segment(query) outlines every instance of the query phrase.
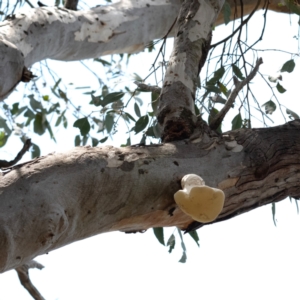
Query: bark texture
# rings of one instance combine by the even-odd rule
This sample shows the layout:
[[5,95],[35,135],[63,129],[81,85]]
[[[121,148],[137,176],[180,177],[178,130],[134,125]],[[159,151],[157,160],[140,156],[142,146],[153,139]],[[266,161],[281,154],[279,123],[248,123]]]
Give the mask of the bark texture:
[[[88,11],[77,11],[54,7],[42,7],[21,11],[7,18],[0,26],[0,100],[5,99],[23,78],[24,67],[29,67],[33,64],[46,58],[67,61],[98,57],[103,55],[119,53],[132,53],[142,51],[152,40],[161,38],[166,35],[178,14],[181,4],[181,0],[157,0],[153,1],[145,0],[124,0],[112,5],[95,7]],[[233,12],[232,19],[249,14],[257,4],[257,0],[250,0],[239,2],[229,0]],[[277,11],[290,12],[289,8],[277,0],[273,0],[267,8]],[[215,24],[223,24],[223,15],[219,14]],[[260,9],[266,6],[266,2],[260,1],[258,7]],[[170,36],[174,36],[174,31],[170,31]]]
[[78,147],[67,153],[51,154],[15,167],[11,171],[2,174],[0,182],[0,272],[19,267],[37,256],[76,241],[101,233],[118,230],[129,232],[143,230],[153,227],[168,226],[177,226],[183,229],[204,225],[195,222],[177,208],[173,198],[174,193],[181,188],[180,181],[184,175],[193,173],[201,176],[209,186],[221,188],[226,196],[224,209],[215,222],[222,221],[263,205],[281,200],[288,196],[300,198],[300,140],[299,136],[300,122],[297,120],[278,127],[263,129],[243,129],[226,133],[218,137],[203,135],[200,142],[195,143],[185,140],[176,143],[153,146],[120,148],[106,147],[99,148],[85,147]]

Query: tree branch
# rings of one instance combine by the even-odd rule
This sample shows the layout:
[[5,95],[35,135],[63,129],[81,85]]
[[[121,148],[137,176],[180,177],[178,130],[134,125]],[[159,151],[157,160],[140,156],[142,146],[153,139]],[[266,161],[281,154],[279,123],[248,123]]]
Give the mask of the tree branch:
[[138,86],[139,89],[143,91],[154,92],[158,94],[160,94],[162,89],[160,87],[156,86],[151,86],[137,81],[133,82]]
[[248,77],[243,80],[243,81],[239,82],[237,78],[234,75],[234,81],[235,87],[230,94],[227,101],[224,106],[221,110],[212,120],[209,125],[212,130],[216,130],[219,127],[227,113],[232,106],[238,94],[243,87],[253,79],[257,72],[259,68],[259,67],[263,62],[261,58],[259,58],[256,63],[255,67],[253,69],[250,73]]
[[27,139],[24,144],[22,149],[21,149],[17,155],[13,160],[9,161],[4,160],[0,160],[0,168],[8,168],[14,165],[22,158],[26,151],[28,151],[31,146],[31,139]]
[[29,272],[28,272],[30,268],[35,268],[40,269],[40,270],[44,268],[44,266],[37,262],[33,260],[32,260],[27,263],[15,269],[18,275],[20,281],[23,286],[35,300],[45,300],[43,297],[32,283],[29,276]]

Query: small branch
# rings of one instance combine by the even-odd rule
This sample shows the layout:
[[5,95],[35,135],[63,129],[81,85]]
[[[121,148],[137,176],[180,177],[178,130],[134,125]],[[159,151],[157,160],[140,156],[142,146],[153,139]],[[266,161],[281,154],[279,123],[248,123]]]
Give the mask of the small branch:
[[67,9],[73,10],[75,11],[77,10],[78,0],[65,0],[64,8],[65,7]]
[[151,86],[137,81],[133,82],[138,86],[138,88],[142,90],[143,91],[156,92],[154,93],[160,94],[161,92],[161,88],[157,86]]
[[44,266],[37,262],[33,260],[23,265],[22,266],[15,269],[18,275],[20,281],[23,286],[35,300],[45,300],[45,299],[39,292],[32,283],[29,277],[29,275],[28,270],[31,268],[35,268],[40,269],[40,270],[44,268]]
[[216,130],[219,127],[223,120],[225,116],[233,104],[237,96],[241,89],[253,79],[258,71],[260,65],[263,63],[262,58],[259,58],[256,63],[255,67],[253,69],[250,73],[248,77],[246,77],[243,81],[239,82],[235,76],[233,77],[234,81],[235,87],[229,96],[227,101],[223,108],[221,110],[213,119],[210,123],[209,125],[212,130]]
[[28,151],[31,145],[31,139],[27,139],[24,144],[23,147],[17,155],[14,160],[8,161],[4,160],[0,160],[0,168],[6,168],[10,167],[14,165],[22,158],[26,151]]

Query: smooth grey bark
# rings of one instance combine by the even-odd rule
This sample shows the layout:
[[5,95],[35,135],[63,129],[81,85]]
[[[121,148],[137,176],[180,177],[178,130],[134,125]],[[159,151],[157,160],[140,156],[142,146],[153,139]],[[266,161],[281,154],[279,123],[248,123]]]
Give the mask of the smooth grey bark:
[[181,188],[180,181],[184,175],[192,173],[200,175],[208,186],[221,188],[226,196],[224,209],[215,222],[222,221],[263,205],[281,200],[288,196],[300,198],[300,140],[299,135],[300,121],[296,120],[279,127],[259,129],[243,129],[226,133],[218,137],[210,137],[204,133],[201,142],[196,143],[186,140],[168,144],[139,147],[116,148],[112,147],[78,147],[68,152],[48,155],[15,167],[10,171],[3,174],[0,183],[0,268],[1,272],[20,266],[37,256],[79,240],[101,233],[113,231],[123,231],[128,232],[144,230],[152,227],[169,226],[177,226],[183,229],[191,229],[204,225],[195,222],[177,208],[173,198],[174,193]]

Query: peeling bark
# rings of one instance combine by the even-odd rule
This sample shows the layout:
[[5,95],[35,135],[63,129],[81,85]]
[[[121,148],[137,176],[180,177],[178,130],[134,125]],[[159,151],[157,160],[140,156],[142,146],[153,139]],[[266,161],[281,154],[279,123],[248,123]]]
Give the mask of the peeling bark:
[[[0,24],[0,101],[8,96],[22,79],[24,67],[28,68],[33,64],[46,58],[67,61],[98,57],[104,55],[120,53],[132,53],[141,51],[152,41],[163,37],[167,33],[178,14],[181,4],[181,0],[134,0],[130,1],[124,0],[112,5],[95,7],[88,11],[77,11],[54,7],[41,7],[22,11],[7,17],[5,21]],[[258,1],[253,0],[243,1],[243,15],[250,14]],[[289,13],[289,9],[285,5],[279,6],[280,0],[275,0],[267,7],[272,10]],[[229,2],[234,13],[233,18],[239,18],[241,14],[241,2],[230,0]],[[223,16],[221,13],[216,20],[216,24],[223,24]],[[265,7],[265,1],[258,4],[258,9]],[[173,36],[175,31],[171,31],[169,36]]]
[[79,240],[101,233],[119,230],[127,232],[145,230],[152,227],[175,226],[186,229],[204,224],[197,224],[177,208],[173,198],[174,193],[181,188],[180,181],[184,175],[192,173],[200,175],[208,186],[221,188],[226,196],[224,209],[215,222],[222,221],[263,205],[281,200],[289,196],[300,198],[300,141],[299,137],[300,121],[297,120],[278,127],[259,129],[243,129],[226,133],[219,137],[211,137],[204,135],[200,143],[193,143],[186,140],[170,144],[152,146],[119,148],[109,147],[96,148],[88,147],[78,147],[66,153],[52,154],[12,168],[11,172],[3,173],[0,182],[0,268],[1,272],[20,266],[37,256]]

